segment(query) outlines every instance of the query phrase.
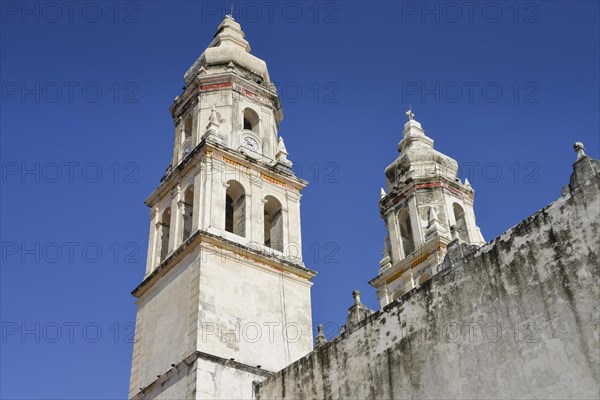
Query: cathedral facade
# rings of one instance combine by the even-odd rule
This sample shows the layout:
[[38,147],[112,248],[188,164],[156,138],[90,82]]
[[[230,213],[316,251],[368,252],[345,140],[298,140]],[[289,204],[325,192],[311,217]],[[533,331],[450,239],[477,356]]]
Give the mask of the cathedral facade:
[[419,398],[536,398],[593,397],[599,393],[600,363],[596,355],[600,344],[599,297],[600,163],[585,154],[582,143],[576,144],[577,157],[571,179],[560,199],[487,244],[482,237],[473,211],[474,191],[468,180],[460,181],[457,161],[435,150],[434,143],[409,109],[398,148],[399,156],[385,170],[387,189],[381,189],[380,214],[388,231],[377,275],[370,282],[377,292],[381,310],[373,311],[362,304],[357,290],[341,334],[328,343],[321,328],[313,341],[310,290],[315,273],[302,260],[300,197],[307,182],[294,175],[283,138],[277,132],[283,115],[278,95],[264,61],[252,55],[240,26],[230,15],[225,17],[208,47],[184,75],[185,89],[170,108],[175,127],[172,160],[157,189],[145,200],[151,211],[146,273],[135,291],[137,310],[129,399]]

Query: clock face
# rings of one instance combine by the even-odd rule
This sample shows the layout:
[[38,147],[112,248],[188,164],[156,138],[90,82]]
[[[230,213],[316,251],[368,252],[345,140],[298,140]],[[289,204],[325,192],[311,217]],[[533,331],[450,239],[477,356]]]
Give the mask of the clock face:
[[243,145],[248,148],[252,150],[257,152],[259,151],[259,147],[258,142],[254,139],[250,137],[245,137],[243,140]]

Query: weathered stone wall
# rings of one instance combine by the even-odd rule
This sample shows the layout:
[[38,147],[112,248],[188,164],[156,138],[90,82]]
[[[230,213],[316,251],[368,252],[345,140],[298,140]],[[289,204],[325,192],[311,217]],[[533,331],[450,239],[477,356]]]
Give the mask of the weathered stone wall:
[[136,321],[135,341],[130,384],[130,397],[139,392],[140,388],[144,388],[169,369],[171,364],[180,362],[191,350],[188,338],[188,318],[190,306],[190,296],[192,276],[194,270],[188,267],[185,263],[181,263],[169,272],[167,276],[138,300],[138,311]]
[[[157,279],[154,285],[146,284],[149,288],[139,295],[133,360],[129,397],[149,399],[184,398],[196,396],[200,398],[250,398],[252,394],[252,382],[261,379],[271,371],[277,371],[311,351],[313,342],[311,322],[310,282],[291,273],[276,269],[282,265],[274,259],[256,260],[257,255],[236,246],[218,248],[216,238],[210,244],[199,240],[209,240],[209,235],[197,233],[191,240],[193,244],[176,254],[173,266]],[[197,352],[204,354],[197,362],[193,355]],[[194,370],[184,373],[191,365]]]
[[600,188],[597,176],[587,180],[588,187],[567,189],[565,196],[520,223],[490,243],[464,257],[457,254],[469,249],[454,242],[445,261],[451,265],[432,279],[366,319],[355,329],[324,345],[256,386],[256,399],[363,398],[379,399],[394,398],[598,398],[600,374],[599,270]]

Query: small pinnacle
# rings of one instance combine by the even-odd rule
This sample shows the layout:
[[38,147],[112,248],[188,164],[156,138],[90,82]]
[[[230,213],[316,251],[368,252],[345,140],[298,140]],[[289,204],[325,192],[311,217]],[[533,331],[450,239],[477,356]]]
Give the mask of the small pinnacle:
[[320,346],[326,343],[327,341],[326,337],[324,334],[324,328],[322,324],[318,324],[318,332],[316,340],[316,345],[319,346]]
[[586,156],[584,146],[582,142],[576,142],[573,147],[577,155],[577,159],[579,159],[585,156]]
[[437,218],[437,213],[435,209],[435,207],[431,206],[433,207],[430,207],[429,221],[430,223],[436,221],[437,221],[438,217]]
[[209,117],[209,122],[214,124],[214,123],[218,122],[217,119],[216,109],[214,105],[213,106],[211,110],[211,113]]
[[459,239],[458,229],[456,225],[451,225],[450,228],[451,233],[451,237],[453,241]]
[[283,137],[281,135],[278,140],[277,151],[278,154],[283,154],[287,156],[288,154],[284,141]]

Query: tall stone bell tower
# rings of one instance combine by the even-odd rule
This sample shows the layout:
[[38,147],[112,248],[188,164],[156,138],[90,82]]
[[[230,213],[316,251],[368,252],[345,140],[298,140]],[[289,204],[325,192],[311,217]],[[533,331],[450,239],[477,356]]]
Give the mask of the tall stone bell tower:
[[277,131],[283,116],[277,91],[269,76],[266,63],[252,54],[239,24],[229,15],[219,25],[213,40],[184,76],[185,86],[183,93],[175,98],[171,111],[175,127],[172,160],[160,184],[146,200],[151,212],[146,274],[133,294],[137,299],[137,315],[129,397],[195,399],[204,398],[253,398],[253,381],[258,381],[310,352],[313,347],[310,289],[315,272],[305,267],[302,260],[300,217],[300,193],[308,183],[294,175],[283,140]]

